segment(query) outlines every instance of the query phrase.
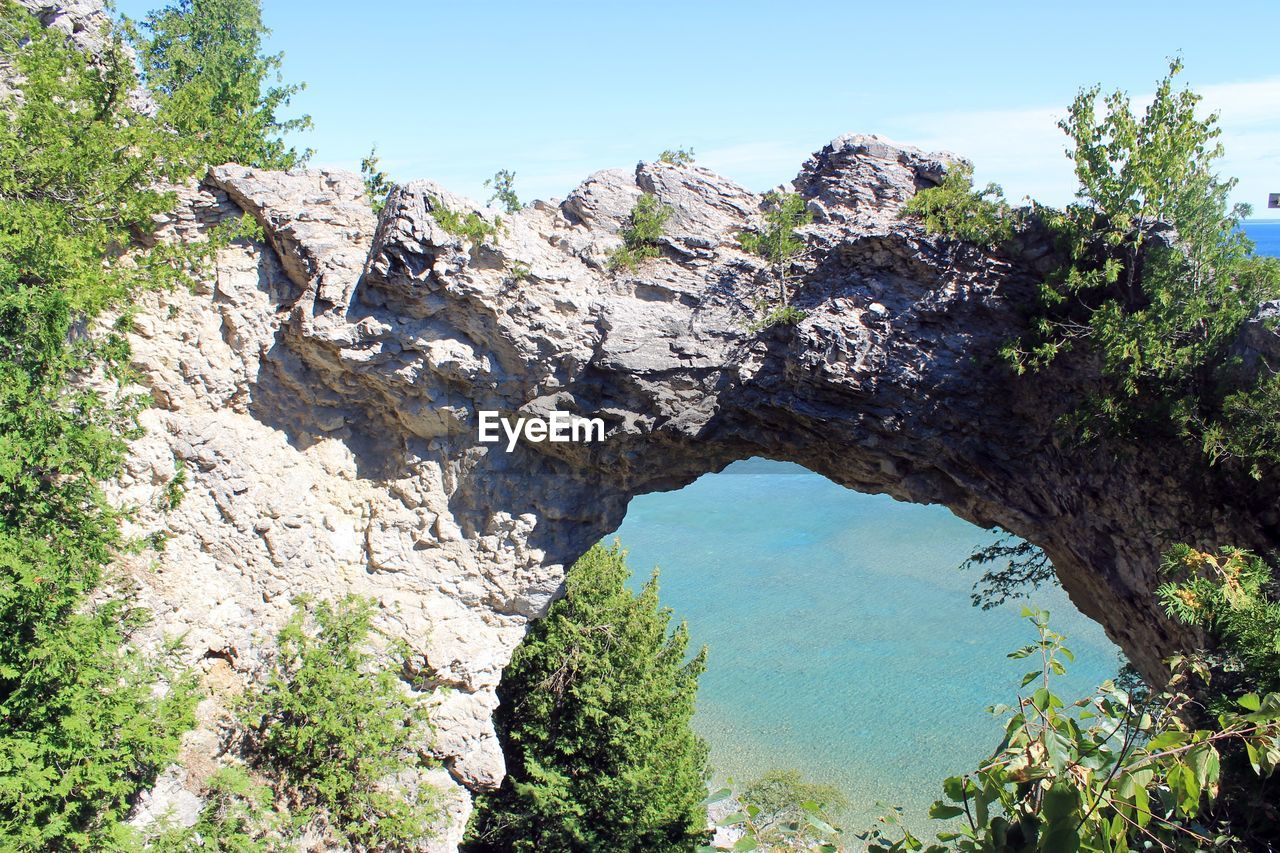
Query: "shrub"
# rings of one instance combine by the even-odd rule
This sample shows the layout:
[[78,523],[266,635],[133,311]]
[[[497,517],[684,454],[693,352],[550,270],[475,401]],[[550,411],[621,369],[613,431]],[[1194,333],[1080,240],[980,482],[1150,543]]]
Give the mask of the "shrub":
[[1164,563],[1164,572],[1172,578],[1156,591],[1167,613],[1185,623],[1207,628],[1224,643],[1224,651],[1236,659],[1258,690],[1265,692],[1280,691],[1280,604],[1268,598],[1273,585],[1273,571],[1259,556],[1237,548],[1223,548],[1216,554],[1180,545],[1171,550]]
[[619,232],[625,243],[609,256],[609,268],[615,272],[622,269],[635,270],[642,261],[660,256],[659,241],[665,234],[665,224],[673,212],[670,206],[660,203],[655,195],[646,192],[639,197],[629,216],[628,221]]
[[706,746],[690,729],[698,677],[705,666],[705,650],[687,661],[688,634],[683,624],[669,632],[670,611],[659,607],[656,572],[637,595],[626,588],[625,553],[616,544],[610,548],[595,546],[569,570],[565,598],[553,604],[546,618],[533,625],[505,671],[495,720],[508,762],[508,775],[498,793],[482,796],[469,849],[513,851],[688,850],[705,837]]
[[773,268],[777,277],[779,293],[778,303],[761,320],[751,326],[751,331],[757,331],[780,322],[795,323],[804,317],[791,309],[787,277],[790,265],[803,253],[806,244],[796,230],[811,222],[812,217],[803,198],[799,194],[770,192],[765,195],[764,230],[740,233],[737,239],[744,250],[766,259]]
[[334,603],[320,602],[312,607],[305,597],[295,602],[295,612],[278,636],[279,655],[264,683],[247,694],[244,711],[250,749],[256,765],[291,793],[303,821],[320,819],[341,843],[377,847],[411,846],[431,836],[437,812],[431,788],[402,791],[387,786],[397,775],[415,772],[423,766],[417,752],[429,725],[425,705],[407,694],[398,675],[399,666],[379,665],[368,646],[372,632],[373,602],[355,595]]
[[494,190],[487,203],[499,202],[507,214],[513,214],[521,210],[523,206],[514,190],[514,183],[515,173],[508,170],[500,170],[491,178],[485,181],[484,185],[487,189],[491,186]]
[[807,312],[790,305],[770,307],[762,300],[757,306],[757,310],[762,312],[761,317],[748,326],[748,332],[755,333],[779,325],[797,325],[807,316]]
[[375,214],[380,214],[385,207],[388,195],[395,185],[379,167],[379,159],[376,153],[376,145],[366,157],[361,160],[360,169],[365,188],[365,194],[370,203]]
[[908,201],[901,215],[919,217],[929,233],[943,234],[957,239],[988,246],[997,246],[1011,239],[1014,232],[1014,216],[998,185],[990,183],[981,191],[973,190],[972,167],[963,163],[957,163],[950,168],[940,185],[920,191]]
[[674,150],[668,149],[663,151],[659,157],[659,161],[673,165],[683,167],[690,166],[695,160],[693,148],[679,148]]
[[152,832],[146,843],[146,849],[163,853],[185,853],[190,850],[201,849],[231,853],[283,853],[290,848],[286,835],[281,832],[287,822],[272,807],[272,791],[238,767],[228,766],[217,769],[208,780],[204,794],[204,805],[192,826],[183,828],[163,826]]
[[490,239],[496,239],[502,220],[497,220],[494,224],[490,224],[475,212],[471,210],[464,216],[450,209],[440,200],[433,198],[431,214],[442,229],[451,234],[461,237],[475,245],[479,245]]

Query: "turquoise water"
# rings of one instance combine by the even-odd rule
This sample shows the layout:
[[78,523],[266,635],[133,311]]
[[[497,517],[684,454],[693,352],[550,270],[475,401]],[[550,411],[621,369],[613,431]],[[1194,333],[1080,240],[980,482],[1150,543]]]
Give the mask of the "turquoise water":
[[[924,507],[852,492],[794,465],[753,458],[675,492],[634,498],[619,533],[638,580],[660,565],[662,601],[688,622],[695,642],[709,646],[709,667],[701,682],[695,727],[709,740],[716,771],[743,781],[773,767],[794,767],[845,790],[855,805],[848,826],[861,826],[878,814],[875,802],[900,804],[922,817],[945,776],[974,766],[999,741],[1000,727],[984,708],[1008,700],[1027,666],[1004,656],[1031,639],[1031,626],[1020,617],[1018,604],[983,613],[968,602],[974,573],[960,573],[956,567],[975,548],[994,537],[938,507]],[[1117,672],[1118,653],[1097,625],[1076,612],[1060,589],[1037,592],[1034,601],[1052,612],[1055,628],[1069,635],[1079,660],[1061,686],[1066,696],[1085,692]]]

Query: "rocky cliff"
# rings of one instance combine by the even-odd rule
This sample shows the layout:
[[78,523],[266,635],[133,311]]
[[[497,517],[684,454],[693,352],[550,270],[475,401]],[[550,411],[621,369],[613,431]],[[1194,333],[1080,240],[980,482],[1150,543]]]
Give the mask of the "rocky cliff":
[[[791,272],[802,322],[752,333],[758,302],[776,292],[773,272],[734,238],[760,221],[761,197],[704,169],[657,163],[593,174],[561,203],[538,202],[501,221],[496,237],[473,244],[440,227],[440,207],[497,223],[496,214],[425,180],[395,189],[382,216],[374,217],[357,176],[325,171],[270,173],[224,165],[187,190],[163,238],[197,240],[212,224],[245,211],[263,227],[265,243],[241,241],[225,251],[200,289],[149,295],[134,334],[134,358],[155,401],[118,494],[141,508],[135,533],[170,532],[165,551],[132,568],[161,634],[185,633],[189,653],[215,689],[182,768],[166,779],[148,809],[192,800],[219,747],[217,699],[260,669],[295,594],[361,592],[380,601],[382,627],[410,641],[419,673],[436,686],[437,753],[455,782],[474,791],[499,784],[504,762],[490,722],[501,672],[526,628],[557,597],[567,565],[619,525],[632,495],[680,487],[735,460],[755,455],[797,462],[852,489],[942,505],[980,526],[1001,525],[1046,548],[1073,600],[1150,673],[1183,638],[1158,612],[1152,597],[1159,552],[1174,540],[1264,546],[1276,542],[1275,502],[1228,489],[1190,448],[1063,443],[1054,425],[1097,374],[1079,359],[1034,377],[1015,377],[995,355],[1000,344],[1020,332],[1048,249],[1032,240],[1003,256],[927,234],[899,213],[914,191],[938,183],[951,158],[848,135],[815,153],[794,181],[816,218],[803,232],[809,250]],[[478,442],[478,411],[531,416],[563,411],[604,419],[608,434],[599,442],[498,445]],[[630,272],[609,273],[606,259],[634,202],[648,191],[673,209],[659,257]],[[171,512],[152,509],[175,474],[177,459],[187,470],[186,498]]]

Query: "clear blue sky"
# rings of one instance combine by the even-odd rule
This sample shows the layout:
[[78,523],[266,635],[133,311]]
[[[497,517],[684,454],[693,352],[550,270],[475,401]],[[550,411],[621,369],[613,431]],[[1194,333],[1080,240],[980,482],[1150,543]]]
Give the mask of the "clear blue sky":
[[[316,149],[314,164],[354,168],[375,142],[384,166],[398,181],[427,176],[482,200],[482,181],[499,168],[514,169],[522,197],[561,196],[595,169],[631,165],[668,147],[693,146],[700,162],[759,190],[792,178],[807,155],[844,131],[875,133],[926,148],[944,147],[976,160],[979,180],[1000,180],[1013,198],[1029,193],[1050,203],[1065,203],[1074,187],[1055,120],[1080,86],[1097,82],[1143,95],[1164,72],[1167,57],[1180,50],[1187,66],[1184,78],[1222,112],[1228,157],[1223,170],[1243,178],[1237,197],[1263,208],[1267,191],[1280,191],[1280,1],[1265,0],[1217,4],[1182,0],[1083,2],[839,2],[775,3],[717,0],[644,3],[558,2],[318,2],[263,0],[271,50],[285,51],[285,78],[309,84],[294,106],[313,117],[316,128],[296,141]],[[160,4],[158,0],[118,0],[119,11],[135,17]]]

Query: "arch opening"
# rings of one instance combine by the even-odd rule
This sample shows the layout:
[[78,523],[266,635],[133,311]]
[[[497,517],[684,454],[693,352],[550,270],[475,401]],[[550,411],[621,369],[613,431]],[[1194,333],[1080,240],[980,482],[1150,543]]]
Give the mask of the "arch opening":
[[[851,801],[844,824],[854,830],[871,825],[880,813],[876,803],[904,806],[908,823],[920,826],[943,778],[972,769],[1000,740],[1000,721],[985,711],[989,705],[1012,702],[1026,664],[1005,655],[1033,638],[1018,600],[986,611],[971,606],[969,594],[975,575],[958,571],[959,562],[994,536],[938,506],[922,506],[850,490],[794,464],[751,457],[679,490],[634,497],[615,536],[627,550],[636,585],[659,566],[661,602],[689,624],[693,644],[709,646],[708,671],[701,677],[695,728],[709,743],[715,776],[745,782],[771,769],[792,769],[842,790]],[[1030,592],[1029,603],[1050,611],[1054,629],[1067,634],[1078,661],[1057,684],[1063,696],[1087,695],[1102,680],[1115,676],[1123,658],[1099,625],[1077,610],[1057,585]]]

